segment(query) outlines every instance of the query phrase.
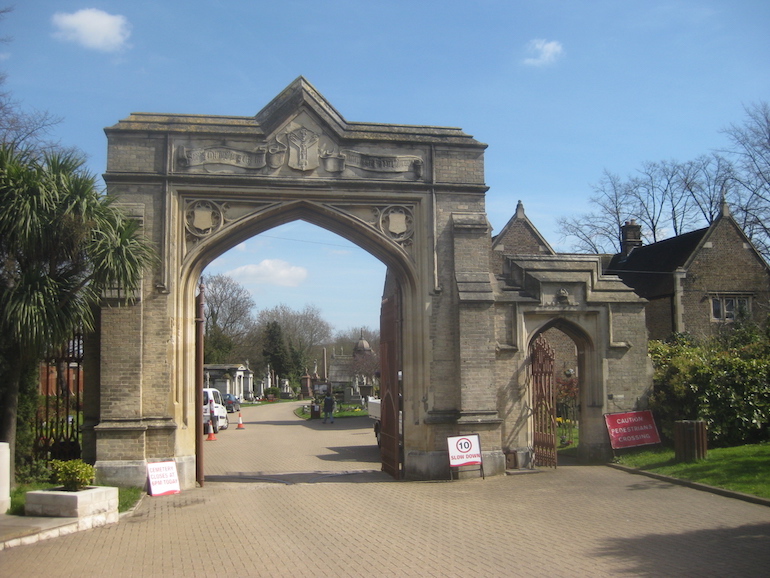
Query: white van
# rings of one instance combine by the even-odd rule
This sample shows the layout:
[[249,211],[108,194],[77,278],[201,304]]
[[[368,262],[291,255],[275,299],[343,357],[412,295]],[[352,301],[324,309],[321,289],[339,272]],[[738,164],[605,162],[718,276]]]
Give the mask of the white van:
[[203,388],[203,430],[204,434],[208,434],[208,428],[210,409],[213,405],[214,415],[212,422],[213,433],[217,433],[221,429],[227,429],[229,425],[226,408],[225,407],[219,390],[212,388]]

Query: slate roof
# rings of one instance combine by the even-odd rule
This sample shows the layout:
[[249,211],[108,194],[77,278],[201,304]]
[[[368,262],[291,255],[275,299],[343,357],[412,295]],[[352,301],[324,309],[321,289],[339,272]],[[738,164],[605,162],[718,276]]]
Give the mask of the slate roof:
[[673,289],[673,272],[686,264],[709,230],[709,226],[649,245],[637,247],[627,256],[618,253],[613,257],[604,273],[617,275],[641,296],[647,298],[653,298],[672,293]]

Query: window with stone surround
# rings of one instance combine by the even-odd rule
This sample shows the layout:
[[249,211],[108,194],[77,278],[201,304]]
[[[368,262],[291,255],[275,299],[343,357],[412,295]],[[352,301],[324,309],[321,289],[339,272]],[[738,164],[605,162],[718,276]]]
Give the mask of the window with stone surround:
[[750,311],[750,297],[746,295],[715,295],[711,297],[711,320],[714,322],[733,322],[736,318],[749,315]]

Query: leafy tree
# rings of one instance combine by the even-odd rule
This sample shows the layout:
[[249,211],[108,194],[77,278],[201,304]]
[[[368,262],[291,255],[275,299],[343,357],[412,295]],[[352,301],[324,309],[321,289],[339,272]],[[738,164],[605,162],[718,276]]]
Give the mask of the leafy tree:
[[299,348],[295,347],[292,339],[288,339],[288,348],[289,370],[288,377],[293,384],[298,385],[301,377],[305,374],[307,366],[307,357]]
[[223,364],[241,361],[233,361],[232,354],[234,347],[233,339],[222,331],[219,327],[213,326],[206,330],[204,342],[204,362],[208,364]]
[[270,321],[275,321],[279,322],[286,337],[292,340],[296,349],[306,355],[316,347],[329,339],[331,335],[331,326],[322,316],[319,308],[313,304],[307,305],[300,311],[296,311],[283,304],[273,308],[260,311],[258,318],[260,324]]
[[702,419],[706,421],[710,440],[719,445],[732,445],[770,440],[770,339],[754,324],[744,321],[736,323],[736,327],[700,344],[688,336],[679,335],[664,343],[655,341],[650,343],[650,354],[655,367],[654,390],[650,403],[657,416],[663,434],[671,439],[674,421],[686,419]]
[[[314,305],[306,305],[302,311],[296,311],[283,304],[273,308],[260,311],[258,315],[258,324],[265,328],[272,322],[279,323],[285,342],[287,351],[291,351],[291,364],[284,376],[289,377],[290,373],[300,376],[313,359],[320,356],[320,349],[329,339],[331,335],[331,325],[322,318],[320,310]],[[267,335],[266,328],[262,335]]]
[[49,351],[63,345],[79,327],[89,330],[93,328],[93,308],[98,305],[105,291],[117,289],[125,300],[139,289],[143,270],[155,258],[151,246],[140,234],[138,222],[126,218],[112,203],[97,190],[95,176],[83,169],[83,159],[72,153],[51,152],[36,154],[8,145],[0,145],[0,354],[3,372],[0,381],[3,403],[0,409],[0,439],[9,442],[11,451],[15,451],[17,415],[20,381]]
[[253,359],[255,353],[253,339],[255,324],[253,315],[254,301],[247,289],[228,276],[223,274],[204,276],[202,280],[205,287],[205,325],[206,337],[204,341],[204,358],[206,363],[242,363],[250,357]]
[[280,324],[276,321],[269,321],[265,328],[263,351],[263,357],[266,364],[269,364],[271,369],[279,376],[288,377],[291,366],[289,354],[285,343],[282,329]]

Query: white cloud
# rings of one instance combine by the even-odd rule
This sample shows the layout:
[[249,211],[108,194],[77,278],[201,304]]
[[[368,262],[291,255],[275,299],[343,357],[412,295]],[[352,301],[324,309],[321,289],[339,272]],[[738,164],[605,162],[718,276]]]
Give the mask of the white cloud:
[[66,41],[76,43],[87,48],[107,52],[115,52],[127,47],[127,42],[131,32],[131,25],[123,15],[112,15],[97,9],[84,9],[73,13],[56,13],[52,18],[52,23],[56,29],[53,37]]
[[286,287],[296,287],[303,283],[307,277],[308,273],[306,269],[302,267],[292,265],[285,261],[277,259],[266,259],[257,264],[251,264],[239,267],[227,273],[244,284],[250,283],[276,285]]
[[549,41],[542,39],[534,39],[529,42],[527,46],[527,52],[533,56],[524,59],[524,64],[531,66],[545,66],[553,63],[564,55],[564,49],[560,42],[556,41]]

